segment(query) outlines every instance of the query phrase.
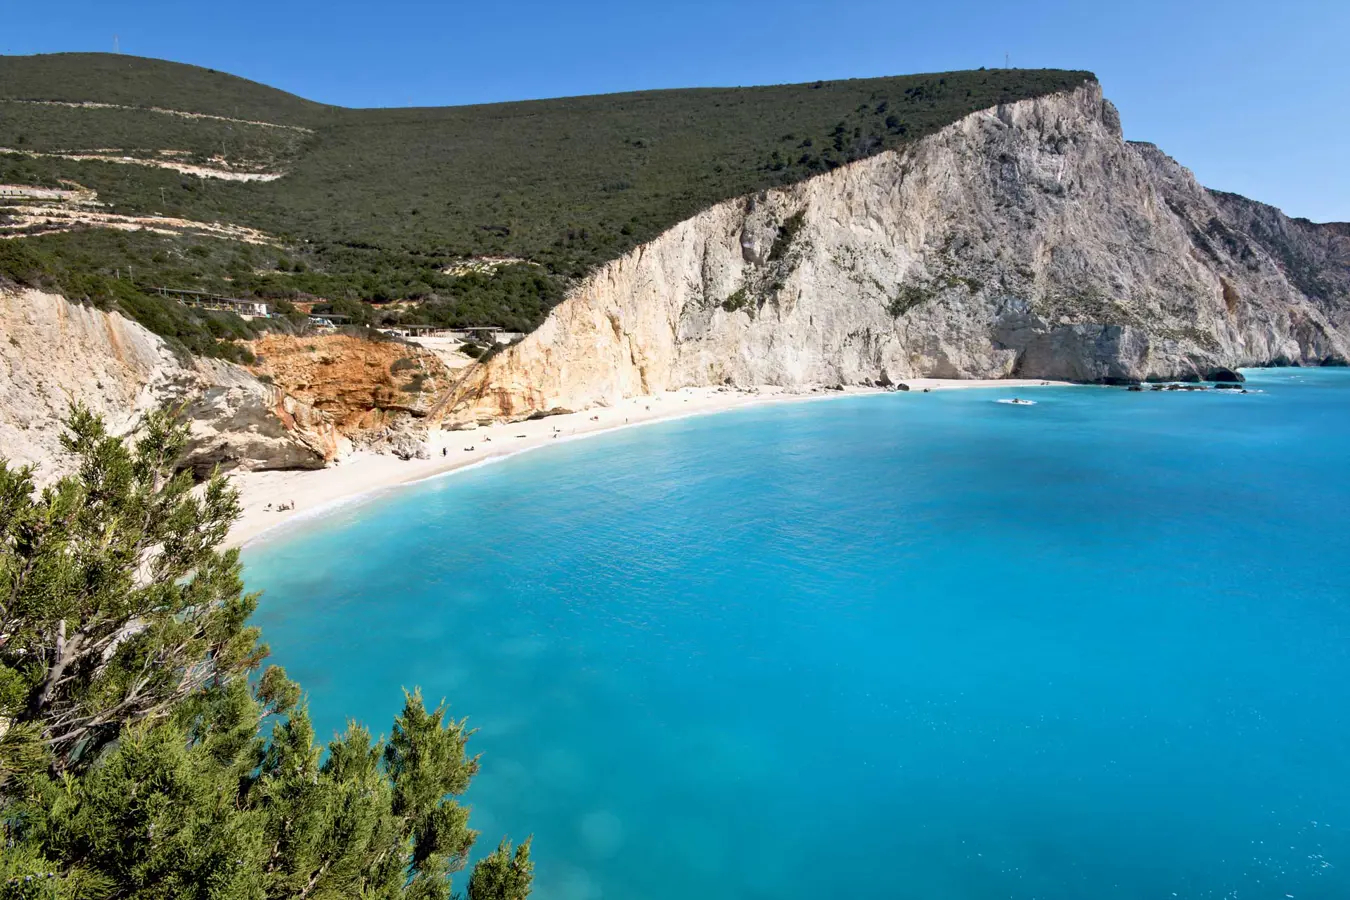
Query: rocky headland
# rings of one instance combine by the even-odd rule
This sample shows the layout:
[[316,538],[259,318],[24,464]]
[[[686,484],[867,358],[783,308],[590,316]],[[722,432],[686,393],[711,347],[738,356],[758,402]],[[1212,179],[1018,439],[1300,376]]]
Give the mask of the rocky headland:
[[1350,226],[1291,220],[1270,206],[1203,188],[1189,171],[1152,145],[1124,141],[1117,112],[1094,81],[1075,90],[980,111],[902,150],[888,151],[794,185],[717,204],[591,274],[532,335],[469,375],[457,393],[450,421],[460,424],[614,403],[623,398],[698,385],[884,385],[907,378],[1043,378],[1102,383],[1210,378],[1241,366],[1338,364],[1350,359]]

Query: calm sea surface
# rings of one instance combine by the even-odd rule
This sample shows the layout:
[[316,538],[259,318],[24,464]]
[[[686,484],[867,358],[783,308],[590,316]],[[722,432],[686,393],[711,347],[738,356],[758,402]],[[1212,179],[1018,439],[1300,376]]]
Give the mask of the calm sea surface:
[[1350,898],[1350,371],[1276,370],[1249,373],[1251,395],[1128,393],[1120,389],[1033,389],[1034,407],[997,404],[1010,390],[893,394],[753,409],[633,429],[557,446],[340,509],[246,551],[248,585],[267,591],[257,617],[278,661],[307,688],[319,734],[332,735],[351,716],[386,734],[408,685],[476,724],[483,769],[469,796],[482,849],[533,833],[540,900],[911,898],[1093,900],[1104,898]]

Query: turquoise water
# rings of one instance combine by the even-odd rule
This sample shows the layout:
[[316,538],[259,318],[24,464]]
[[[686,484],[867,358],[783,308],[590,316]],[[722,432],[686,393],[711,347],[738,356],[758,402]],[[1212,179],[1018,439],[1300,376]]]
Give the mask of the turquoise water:
[[307,687],[320,735],[339,730],[348,714],[386,732],[406,686],[419,685],[476,725],[483,770],[470,795],[483,846],[534,833],[540,899],[795,898],[1350,898],[1350,888],[1350,371],[1275,370],[1250,373],[1253,395],[1159,393],[1087,388],[1035,389],[1036,406],[998,405],[1006,390],[895,394],[759,408],[632,429],[557,446],[343,509],[246,552],[250,587],[267,589],[258,617],[278,661]]

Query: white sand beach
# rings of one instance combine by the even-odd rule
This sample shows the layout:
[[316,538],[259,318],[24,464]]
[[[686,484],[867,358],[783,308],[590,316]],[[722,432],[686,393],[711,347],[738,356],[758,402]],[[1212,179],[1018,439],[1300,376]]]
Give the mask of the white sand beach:
[[[615,405],[528,421],[494,425],[466,431],[433,431],[428,444],[429,459],[405,459],[361,450],[332,466],[321,470],[289,470],[244,472],[231,475],[231,483],[239,490],[242,512],[227,540],[231,546],[243,546],[274,529],[372,493],[550,445],[621,428],[763,404],[816,400],[883,392],[873,388],[847,388],[843,390],[762,388],[744,389],[701,387],[680,389],[646,397],[629,398]],[[906,379],[910,391],[991,388],[1008,389],[1067,384],[1036,379],[972,380]]]

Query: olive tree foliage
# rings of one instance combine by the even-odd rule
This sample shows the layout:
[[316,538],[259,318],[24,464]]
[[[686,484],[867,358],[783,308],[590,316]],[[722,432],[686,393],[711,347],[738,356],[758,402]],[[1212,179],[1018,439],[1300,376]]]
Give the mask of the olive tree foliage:
[[[66,445],[79,459],[78,473],[37,492],[29,470],[0,467],[0,898],[408,898],[440,900],[451,897],[451,874],[466,867],[476,836],[459,801],[479,767],[465,749],[472,731],[442,704],[428,711],[419,692],[409,693],[387,741],[354,724],[321,749],[296,685],[277,666],[258,671],[267,651],[247,621],[258,597],[244,594],[237,551],[219,549],[238,510],[237,495],[218,474],[198,489],[173,469],[188,436],[167,411],[149,415],[133,447],[108,434],[97,417],[76,406],[69,417]],[[519,900],[528,894],[531,877],[528,840],[512,853],[506,841],[473,869],[468,887],[469,900]]]

